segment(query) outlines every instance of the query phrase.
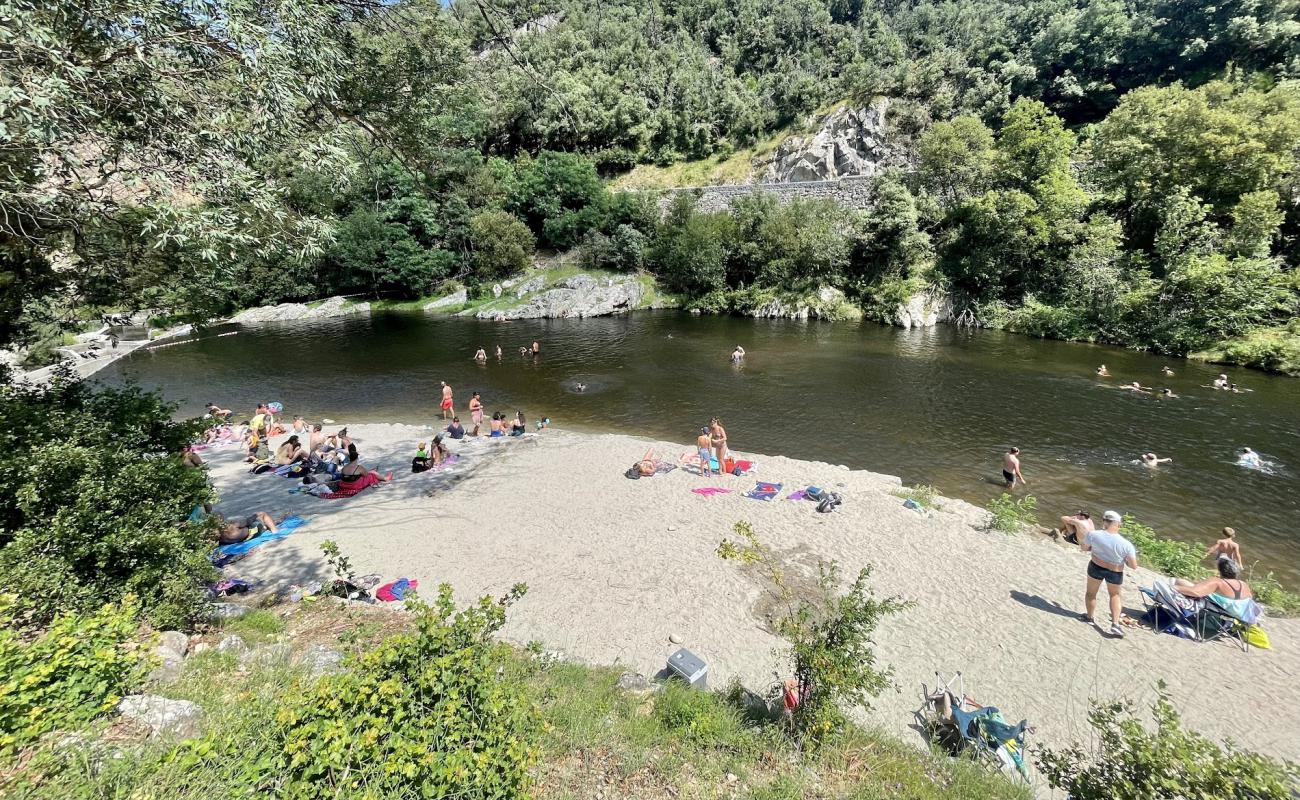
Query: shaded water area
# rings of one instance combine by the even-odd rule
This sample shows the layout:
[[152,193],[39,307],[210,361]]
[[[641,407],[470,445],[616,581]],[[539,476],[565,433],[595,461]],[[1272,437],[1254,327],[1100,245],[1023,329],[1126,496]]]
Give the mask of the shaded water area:
[[[1022,447],[1023,468],[1043,520],[1084,507],[1098,516],[1106,507],[1133,514],[1163,535],[1208,544],[1224,524],[1236,527],[1247,564],[1271,571],[1291,587],[1300,586],[1300,381],[1235,369],[1230,377],[1249,392],[1236,394],[1205,389],[1221,368],[1103,347],[1037,340],[999,332],[941,328],[910,332],[871,324],[808,323],[697,316],[676,312],[641,312],[627,316],[584,320],[525,320],[507,323],[401,314],[213,331],[201,340],[132,354],[96,376],[110,385],[130,380],[161,391],[187,414],[199,414],[208,399],[236,410],[236,418],[247,418],[258,400],[280,400],[288,413],[344,421],[437,424],[439,380],[452,384],[463,421],[471,391],[482,391],[488,412],[523,410],[529,422],[546,415],[565,428],[632,433],[682,442],[684,452],[711,415],[722,417],[734,449],[825,461],[901,476],[906,484],[931,483],[943,494],[983,504],[1001,492],[1000,456],[1011,445]],[[1235,450],[1250,445],[1274,465],[1270,473],[1238,467]],[[1178,399],[1160,399],[1115,388],[1128,381],[1173,389]],[[1175,460],[1155,471],[1135,462],[1148,449]],[[540,358],[520,357],[519,347],[537,339],[543,348]],[[750,354],[739,367],[729,364],[729,354],[738,343]],[[480,366],[471,357],[481,345],[491,357]],[[1105,362],[1114,377],[1100,380],[1093,371]],[[501,363],[491,356],[498,343],[505,352]],[[1159,370],[1167,363],[1177,374],[1166,379]]]

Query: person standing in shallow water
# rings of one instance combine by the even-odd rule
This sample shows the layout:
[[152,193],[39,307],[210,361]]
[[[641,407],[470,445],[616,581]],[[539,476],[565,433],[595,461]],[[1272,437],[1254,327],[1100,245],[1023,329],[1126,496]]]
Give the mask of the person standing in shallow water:
[[495,348],[495,355],[497,361],[501,361],[503,356],[503,352],[501,347],[498,343]]
[[1021,450],[1017,447],[1012,447],[1004,456],[1004,461],[1002,473],[1007,489],[1013,488],[1018,480],[1021,485],[1028,485],[1023,477],[1021,470],[1019,456]]
[[444,382],[441,382],[441,401],[440,406],[442,413],[442,419],[447,420],[454,416],[452,388]]
[[535,340],[532,342],[531,349],[531,353],[535,356],[539,355],[541,351],[541,347],[539,342]]

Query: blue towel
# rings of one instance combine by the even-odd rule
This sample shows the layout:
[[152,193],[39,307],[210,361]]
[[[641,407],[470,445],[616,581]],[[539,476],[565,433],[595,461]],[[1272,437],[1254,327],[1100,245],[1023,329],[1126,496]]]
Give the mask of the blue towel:
[[743,495],[752,499],[768,501],[772,500],[782,490],[782,484],[778,483],[773,483],[759,482],[756,487]]
[[217,549],[217,555],[225,556],[245,554],[255,548],[270,541],[286,537],[298,528],[306,524],[307,520],[298,516],[292,516],[277,524],[278,529],[275,533],[267,532],[243,542],[221,545]]

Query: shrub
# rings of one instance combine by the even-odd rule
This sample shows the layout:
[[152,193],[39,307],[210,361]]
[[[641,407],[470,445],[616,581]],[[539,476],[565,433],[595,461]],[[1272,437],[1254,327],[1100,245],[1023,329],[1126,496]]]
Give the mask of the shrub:
[[679,682],[669,681],[655,697],[652,717],[665,729],[682,734],[689,742],[698,746],[729,750],[743,749],[747,741],[741,717],[736,707],[725,702],[718,695],[692,689]]
[[938,490],[933,486],[924,484],[912,487],[904,487],[893,492],[895,496],[910,500],[923,508],[937,508],[936,497],[938,497]]
[[1185,798],[1215,798],[1219,800],[1285,800],[1292,797],[1288,773],[1295,775],[1295,764],[1280,764],[1269,758],[1230,747],[1222,748],[1204,736],[1185,728],[1162,683],[1152,710],[1156,730],[1149,731],[1127,703],[1111,703],[1094,706],[1088,718],[1098,744],[1090,751],[1078,746],[1059,749],[1045,748],[1038,755],[1038,767],[1051,785],[1077,800],[1181,800]]
[[799,703],[791,720],[800,743],[815,748],[837,736],[846,726],[845,708],[864,705],[890,685],[889,669],[877,667],[871,636],[883,618],[909,608],[910,604],[895,597],[877,599],[866,586],[871,569],[863,568],[844,594],[840,593],[840,572],[836,563],[820,563],[816,585],[801,596],[788,581],[774,553],[760,542],[747,522],[733,526],[739,542],[724,540],[716,550],[721,558],[759,566],[776,590],[781,615],[776,621],[777,633],[790,643]]
[[1139,523],[1133,516],[1125,516],[1122,531],[1123,535],[1132,542],[1145,566],[1172,576],[1191,579],[1203,577],[1209,573],[1202,563],[1204,549],[1196,545],[1157,537],[1151,527]]
[[13,595],[0,595],[0,757],[8,756],[45,733],[84,723],[112,710],[126,690],[143,678],[143,651],[133,639],[136,632],[138,608],[133,597],[127,597],[120,605],[110,604],[91,614],[66,613],[56,617],[47,629],[30,639],[22,634]]
[[182,626],[200,616],[207,606],[202,584],[214,573],[206,558],[214,543],[207,525],[186,522],[191,509],[211,498],[204,471],[186,468],[175,455],[197,434],[196,424],[172,422],[174,407],[137,388],[101,389],[67,378],[42,387],[8,384],[0,386],[0,432],[12,468],[0,472],[0,584],[16,595],[16,610],[40,624],[64,610],[89,611],[131,593],[139,597],[142,613],[159,628]]
[[989,502],[987,509],[992,515],[988,525],[989,529],[1010,533],[1018,531],[1023,525],[1029,524],[1035,521],[1036,498],[1032,496],[1016,499],[1004,492],[1000,497],[994,499]]
[[529,266],[535,246],[533,235],[525,225],[507,212],[496,210],[488,210],[475,215],[470,221],[470,244],[473,251],[471,263],[477,281],[488,281],[507,276],[523,270]]
[[[527,591],[521,584],[497,602],[488,597],[457,613],[450,586],[443,585],[431,606],[418,601],[407,604],[413,613],[413,632],[394,635],[357,659],[349,671],[320,679],[277,713],[278,728],[269,733],[276,744],[274,757],[248,764],[250,782],[281,798],[366,797],[406,796],[411,787],[420,787],[421,796],[453,796],[469,798],[514,798],[524,793],[538,752],[534,742],[539,714],[516,680],[506,675],[510,647],[493,639],[505,621],[507,608]],[[207,741],[190,748],[187,759],[226,758]]]

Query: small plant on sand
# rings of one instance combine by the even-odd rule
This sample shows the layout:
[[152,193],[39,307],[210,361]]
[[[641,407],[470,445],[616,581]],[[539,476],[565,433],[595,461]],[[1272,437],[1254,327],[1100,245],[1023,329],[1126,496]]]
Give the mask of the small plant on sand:
[[776,621],[776,632],[790,643],[794,670],[795,694],[799,701],[792,714],[793,729],[800,743],[812,749],[828,741],[845,728],[844,708],[868,705],[870,699],[889,686],[890,670],[877,666],[871,636],[882,619],[910,607],[911,603],[892,597],[878,600],[867,586],[870,568],[862,569],[845,593],[841,593],[840,571],[836,562],[821,562],[815,588],[800,595],[785,574],[778,557],[759,541],[749,523],[739,522],[733,527],[738,541],[725,540],[716,548],[719,557],[758,567],[775,590],[781,612]]
[[1036,498],[1031,495],[1018,499],[1004,492],[1001,496],[990,501],[987,508],[991,515],[988,525],[988,529],[1011,533],[1017,531],[1024,525],[1035,522]]
[[1293,797],[1289,788],[1299,765],[1279,763],[1259,754],[1223,747],[1184,726],[1162,682],[1151,711],[1157,728],[1150,732],[1128,703],[1117,702],[1095,705],[1088,716],[1096,744],[1086,749],[1077,745],[1058,749],[1047,748],[1038,753],[1038,767],[1053,788],[1061,789],[1074,800],[1180,800],[1184,798],[1216,798],[1220,800],[1282,800]]
[[896,496],[911,501],[922,508],[929,509],[940,507],[937,502],[938,492],[934,486],[925,484],[909,487],[902,487],[892,493]]
[[336,577],[327,593],[347,598],[350,587],[354,586],[356,577],[348,557],[342,553],[336,542],[332,540],[326,540],[321,543],[321,548],[325,555],[327,562],[333,570]]

